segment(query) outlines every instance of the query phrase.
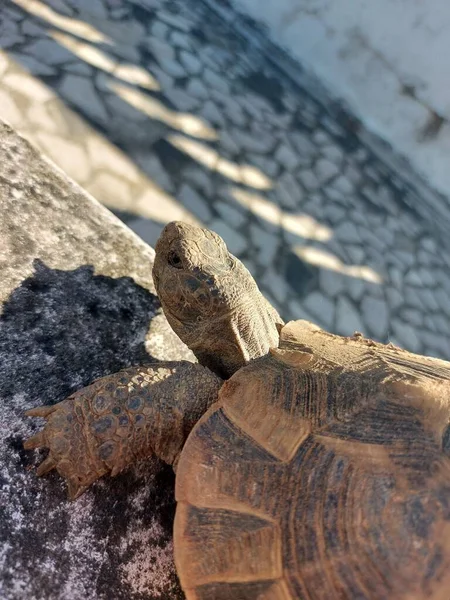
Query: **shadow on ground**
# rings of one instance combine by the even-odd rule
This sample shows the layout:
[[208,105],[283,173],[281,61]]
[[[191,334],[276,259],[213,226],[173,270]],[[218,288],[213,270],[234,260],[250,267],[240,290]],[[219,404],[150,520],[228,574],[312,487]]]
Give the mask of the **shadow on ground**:
[[[23,416],[26,408],[58,402],[95,379],[130,365],[145,364],[153,360],[145,351],[144,342],[149,325],[159,306],[157,298],[127,277],[116,278],[94,275],[92,267],[86,265],[71,271],[50,269],[40,261],[34,261],[35,272],[13,291],[4,305],[0,321],[0,395],[3,401],[0,420],[0,501],[1,505],[0,538],[6,541],[1,581],[2,594],[9,598],[28,596],[54,598],[110,597],[112,589],[116,598],[182,597],[173,564],[172,529],[175,506],[173,494],[174,478],[173,470],[155,459],[136,465],[114,479],[105,478],[93,485],[91,491],[74,503],[67,501],[65,484],[56,471],[42,479],[35,477],[34,468],[44,457],[45,451],[33,452],[23,450],[23,440],[42,426],[36,420]],[[17,579],[17,565],[20,565],[21,579]]]
[[5,304],[0,319],[0,394],[6,398],[25,393],[30,404],[52,404],[60,401],[76,390],[90,383],[94,379],[117,371],[127,366],[147,364],[151,359],[145,349],[145,339],[151,319],[159,307],[158,298],[135,283],[131,278],[124,277],[116,279],[96,274],[91,266],[83,266],[71,271],[50,269],[42,261],[34,260],[35,273],[14,290]]

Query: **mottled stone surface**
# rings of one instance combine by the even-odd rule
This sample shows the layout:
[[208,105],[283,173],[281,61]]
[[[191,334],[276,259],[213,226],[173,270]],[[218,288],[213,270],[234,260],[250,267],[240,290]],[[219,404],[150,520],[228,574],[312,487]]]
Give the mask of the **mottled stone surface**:
[[55,472],[39,480],[32,470],[43,459],[44,451],[23,451],[21,442],[41,426],[37,419],[24,418],[25,409],[59,401],[91,381],[126,366],[166,358],[190,357],[190,353],[169,330],[160,310],[151,279],[153,252],[116,218],[46,161],[9,127],[0,122],[0,299],[1,303],[0,326],[0,597],[5,600],[40,599],[52,600],[182,598],[172,560],[173,471],[156,461],[141,464],[116,478],[102,480],[73,504],[67,501],[64,483]]

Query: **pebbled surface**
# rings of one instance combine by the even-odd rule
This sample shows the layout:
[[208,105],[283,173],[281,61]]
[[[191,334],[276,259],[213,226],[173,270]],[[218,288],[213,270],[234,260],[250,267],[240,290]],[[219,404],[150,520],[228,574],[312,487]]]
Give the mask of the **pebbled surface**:
[[0,124],[0,299],[2,303],[0,317],[0,591],[1,599],[101,599],[182,598],[173,563],[172,530],[174,511],[172,470],[155,460],[144,463],[112,480],[102,480],[73,504],[67,501],[63,480],[54,473],[39,480],[32,471],[46,453],[22,450],[22,441],[42,427],[38,421],[24,416],[25,409],[58,402],[96,378],[132,365],[141,364],[163,357],[167,359],[193,358],[171,332],[162,316],[150,276],[154,252],[107,211],[47,162],[7,126]]
[[417,353],[450,358],[450,254],[448,250],[449,202],[432,191],[390,148],[365,129],[356,116],[298,64],[276,47],[254,22],[234,10],[229,0],[100,0],[91,3],[84,0],[3,0],[0,28],[0,105],[4,117],[85,189],[113,210],[152,247],[166,222],[178,219],[206,226],[222,236],[231,252],[241,259],[254,276],[260,288],[285,320],[304,318],[340,335],[352,335],[356,330],[379,341],[393,343]]

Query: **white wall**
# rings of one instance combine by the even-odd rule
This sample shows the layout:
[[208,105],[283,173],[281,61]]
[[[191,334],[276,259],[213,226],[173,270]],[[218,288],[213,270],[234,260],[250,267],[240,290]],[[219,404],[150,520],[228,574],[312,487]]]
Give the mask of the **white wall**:
[[[392,144],[397,151],[409,158],[418,171],[428,179],[433,186],[450,196],[450,125],[445,119],[450,119],[450,0],[234,0],[237,7],[268,26],[273,40],[285,48],[306,67],[313,71],[333,93],[345,99],[370,129]],[[430,124],[439,122],[437,116],[445,118],[439,129],[434,135]]]

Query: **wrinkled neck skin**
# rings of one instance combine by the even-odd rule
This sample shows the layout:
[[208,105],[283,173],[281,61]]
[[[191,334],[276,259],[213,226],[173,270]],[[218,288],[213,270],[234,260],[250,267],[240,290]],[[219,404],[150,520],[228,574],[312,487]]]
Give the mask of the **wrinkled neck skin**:
[[224,314],[192,324],[180,322],[168,312],[166,316],[172,328],[187,346],[192,350],[200,364],[207,367],[222,378],[227,379],[243,366],[254,359],[266,355],[270,348],[278,347],[279,339],[279,327],[284,323],[278,313],[263,296],[259,290],[251,275],[244,266],[240,265],[242,269],[240,280],[239,294],[229,299],[230,311]]
[[282,319],[260,292],[251,274],[241,262],[229,252],[223,240],[215,233],[203,228],[179,222],[172,222],[165,227],[157,243],[153,273],[154,283],[166,317],[173,330],[194,353],[201,364],[207,367],[222,378],[227,378],[251,360],[266,355],[270,348],[278,347],[279,337],[278,327],[283,324]]

